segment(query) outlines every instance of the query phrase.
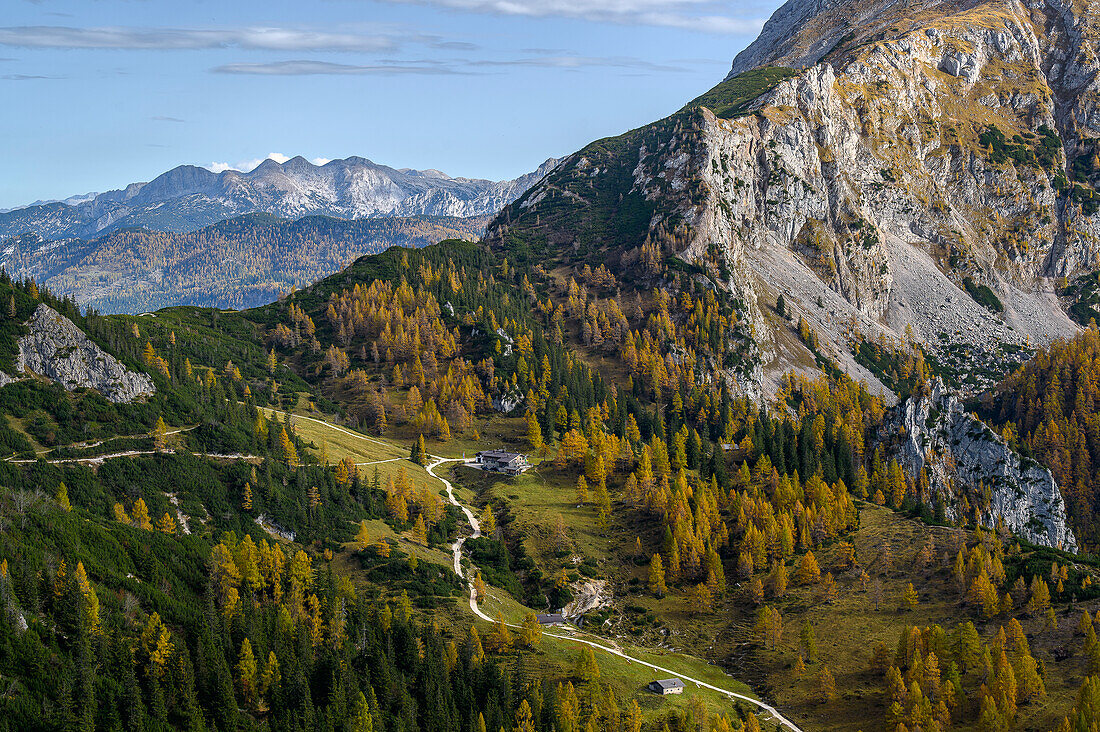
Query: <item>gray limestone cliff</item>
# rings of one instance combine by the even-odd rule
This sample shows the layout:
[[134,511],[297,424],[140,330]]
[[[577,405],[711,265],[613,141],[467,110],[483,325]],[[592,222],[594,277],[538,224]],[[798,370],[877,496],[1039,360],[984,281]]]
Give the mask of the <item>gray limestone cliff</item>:
[[[1025,359],[1030,349],[1077,332],[1056,293],[1056,282],[1092,272],[1100,263],[1100,13],[1082,0],[902,0],[789,0],[735,64],[730,78],[670,117],[616,138],[596,142],[566,159],[489,227],[488,242],[548,254],[574,250],[594,267],[604,261],[623,278],[638,271],[634,262],[675,257],[726,287],[744,308],[738,319],[752,324],[761,369],[737,376],[739,382],[757,381],[760,393],[775,391],[784,372],[812,370],[814,359],[792,341],[790,323],[802,319],[818,334],[823,354],[880,392],[884,386],[852,359],[853,342],[882,340],[900,351],[916,342],[949,373],[949,385],[967,394],[990,387]],[[782,293],[794,320],[778,322],[769,311]]]
[[1017,535],[1035,544],[1050,546],[1073,552],[1077,550],[1077,543],[1069,524],[1063,497],[1049,470],[1013,451],[1003,438],[974,416],[966,412],[960,402],[936,380],[927,396],[913,396],[893,409],[884,426],[889,446],[888,454],[895,459],[913,476],[926,469],[931,490],[944,498],[947,517],[958,517],[964,497],[971,508],[977,507],[982,524],[992,528],[1000,522]]
[[71,390],[82,387],[96,389],[112,402],[126,403],[155,394],[155,386],[148,375],[132,371],[89,339],[74,323],[45,304],[40,304],[26,324],[29,332],[18,341],[19,350],[15,369],[17,374],[28,372],[44,376]]

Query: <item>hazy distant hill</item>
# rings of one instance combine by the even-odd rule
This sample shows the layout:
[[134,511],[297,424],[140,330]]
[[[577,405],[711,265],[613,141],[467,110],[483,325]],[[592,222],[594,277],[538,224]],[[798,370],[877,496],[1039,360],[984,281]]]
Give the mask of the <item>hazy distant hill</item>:
[[46,241],[31,233],[9,239],[1,263],[14,278],[31,277],[60,295],[67,295],[102,312],[144,312],[171,305],[202,305],[220,307],[249,307],[270,302],[292,287],[300,287],[339,270],[362,255],[380,252],[391,246],[421,247],[447,238],[476,239],[484,228],[488,217],[459,218],[422,216],[373,218],[350,221],[314,215],[291,222],[268,214],[249,214],[191,232],[179,233],[122,228],[91,240],[73,239]]

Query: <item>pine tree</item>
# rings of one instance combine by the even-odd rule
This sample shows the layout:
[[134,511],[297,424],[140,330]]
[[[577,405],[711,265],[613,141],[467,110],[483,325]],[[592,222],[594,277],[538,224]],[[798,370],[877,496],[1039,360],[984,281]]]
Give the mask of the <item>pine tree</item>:
[[1077,633],[1083,636],[1087,634],[1089,629],[1094,628],[1093,621],[1087,609],[1085,609],[1077,626]]
[[496,523],[492,503],[487,503],[482,511],[479,522],[479,526],[482,534],[490,538],[495,536],[496,530]]
[[256,699],[255,695],[256,689],[257,665],[249,639],[245,638],[242,642],[237,664],[238,687],[245,705],[251,708],[255,706]]
[[287,431],[285,427],[281,427],[278,442],[280,454],[289,467],[294,468],[298,466],[299,459],[295,446],[288,436]]
[[526,613],[521,626],[520,635],[521,641],[524,647],[531,649],[535,648],[541,639],[542,629],[534,612]]
[[515,713],[515,723],[512,729],[515,732],[535,732],[535,726],[532,711],[529,703],[526,699],[522,699],[518,708]]
[[410,460],[414,463],[422,466],[426,464],[427,458],[426,444],[422,433],[413,444],[410,451]]
[[82,631],[90,635],[98,634],[99,628],[99,602],[95,592],[91,585],[82,562],[78,562],[77,566],[73,573],[73,582],[82,600],[79,612],[80,623]]
[[1030,589],[1031,595],[1028,605],[1029,612],[1034,613],[1039,613],[1044,611],[1050,607],[1050,593],[1049,588],[1045,581],[1039,576],[1035,576],[1032,580]]
[[536,413],[532,410],[527,411],[527,440],[533,454],[541,453],[543,447],[543,437]]
[[176,530],[176,520],[166,511],[159,520],[156,525],[157,530],[168,535],[174,535]]
[[342,487],[347,487],[351,482],[349,470],[347,462],[342,460],[334,467],[334,479],[337,484]]
[[805,652],[806,659],[812,662],[816,661],[817,656],[816,641],[813,627],[808,619],[804,623],[800,632],[800,641]]
[[783,598],[787,592],[788,580],[788,574],[785,564],[781,561],[777,561],[773,567],[772,571],[769,577],[769,583],[773,598]]
[[55,499],[61,509],[67,512],[71,511],[71,504],[68,495],[67,488],[64,482],[60,482],[55,495]]
[[648,585],[651,592],[658,598],[664,597],[667,593],[667,588],[665,584],[665,573],[663,567],[663,563],[660,554],[654,554],[651,559]]
[[131,513],[134,525],[143,530],[152,530],[153,527],[151,522],[146,504],[142,498],[137,498],[133,505]]
[[492,637],[494,647],[499,651],[506,651],[510,649],[513,641],[511,633],[505,622],[502,614],[498,613],[495,620],[493,636]]
[[353,707],[352,713],[348,721],[347,728],[348,732],[373,732],[373,721],[367,699],[363,693],[359,692]]
[[365,549],[367,545],[369,545],[371,541],[366,520],[361,520],[359,526],[355,541],[359,545],[361,549]]
[[818,580],[820,576],[820,570],[815,557],[812,551],[808,551],[802,558],[795,575],[796,582],[800,585],[809,584]]
[[159,452],[164,451],[167,445],[167,426],[162,417],[158,417],[153,429],[152,434],[155,449]]
[[919,603],[919,597],[911,582],[907,584],[907,585],[903,593],[902,604],[904,610],[912,611],[916,609]]
[[253,507],[253,498],[251,485],[246,481],[242,494],[241,508],[245,511],[251,511]]
[[576,677],[583,682],[588,683],[597,681],[601,678],[601,673],[594,654],[593,649],[586,645],[579,649],[576,664]]
[[413,531],[415,539],[420,545],[425,546],[427,545],[427,528],[424,519],[423,513],[419,513],[414,524],[414,529]]

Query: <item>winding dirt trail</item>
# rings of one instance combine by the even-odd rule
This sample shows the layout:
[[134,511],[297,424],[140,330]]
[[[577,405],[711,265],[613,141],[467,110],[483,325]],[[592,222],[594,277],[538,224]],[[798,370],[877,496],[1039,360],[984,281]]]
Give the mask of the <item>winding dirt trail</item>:
[[[576,636],[543,631],[543,636],[567,642],[579,643],[682,680],[752,706],[766,714],[761,721],[772,721],[780,728],[784,728],[790,732],[803,732],[799,727],[781,714],[778,710],[762,701],[720,687],[629,655],[618,648]],[[472,580],[462,567],[462,556],[463,546],[467,538],[477,538],[481,536],[480,524],[472,510],[457,499],[451,482],[435,472],[435,468],[445,463],[454,462],[458,463],[471,462],[463,458],[451,458],[429,455],[432,462],[425,466],[426,472],[445,486],[449,503],[462,510],[471,528],[470,537],[459,536],[451,546],[454,572],[467,583],[469,591],[469,608],[478,618],[491,623],[497,622],[482,611],[478,605],[476,592]],[[392,446],[391,444],[312,417],[292,414],[291,419],[303,419],[366,442],[384,446]],[[284,414],[281,410],[269,409],[273,412]],[[506,624],[512,628],[520,627],[513,624]]]
[[[795,724],[781,714],[773,707],[759,700],[721,688],[664,667],[630,656],[618,648],[570,635],[563,635],[544,631],[542,636],[583,644],[602,651],[694,684],[726,696],[752,705],[769,715],[765,720],[771,719],[779,726],[794,732],[803,732]],[[433,461],[426,467],[426,471],[444,484],[451,504],[459,508],[465,515],[472,529],[471,539],[481,537],[480,525],[472,511],[455,497],[453,486],[449,480],[435,473],[434,469],[446,462],[466,462],[462,459],[441,457],[429,455]],[[469,605],[472,612],[478,617],[489,622],[497,622],[481,611],[478,605],[476,590],[471,579],[467,577],[461,565],[463,545],[467,537],[459,536],[451,547],[453,555],[454,571],[467,582],[469,590]],[[517,625],[506,623],[507,627],[518,628]]]

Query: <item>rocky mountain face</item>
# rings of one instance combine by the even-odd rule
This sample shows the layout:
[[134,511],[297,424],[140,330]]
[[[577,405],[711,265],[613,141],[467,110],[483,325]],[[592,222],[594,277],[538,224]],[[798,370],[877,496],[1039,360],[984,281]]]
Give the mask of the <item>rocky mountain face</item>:
[[1026,357],[1030,348],[1073,333],[1077,326],[1065,313],[1056,286],[1100,266],[1100,118],[1097,43],[1100,38],[1100,14],[1086,3],[1057,0],[914,3],[891,0],[789,0],[767,24],[759,40],[738,56],[729,79],[669,118],[611,140],[600,141],[573,155],[495,220],[488,233],[488,243],[520,252],[566,252],[569,258],[626,270],[643,261],[675,257],[730,290],[744,305],[743,319],[752,323],[759,369],[728,376],[748,391],[773,392],[777,373],[814,369],[814,360],[790,338],[791,325],[771,312],[777,296],[783,294],[796,323],[801,318],[818,334],[821,351],[854,376],[877,383],[852,357],[853,342],[872,339],[906,348],[918,343],[953,388],[969,392],[989,386]]
[[[155,393],[155,386],[148,375],[132,371],[89,339],[73,322],[45,304],[40,304],[26,324],[29,332],[18,341],[19,349],[15,368],[16,376],[31,372],[59,383],[67,389],[88,388],[97,390],[114,403],[128,403]],[[0,374],[5,384],[15,379],[10,375]]]
[[157,231],[188,232],[242,214],[261,212],[292,220],[314,214],[352,219],[388,216],[434,216],[467,217],[492,215],[516,198],[553,168],[557,161],[549,159],[536,170],[514,180],[496,181],[450,177],[436,170],[395,169],[358,157],[334,160],[318,167],[300,156],[282,163],[268,159],[248,173],[230,170],[217,173],[195,166],[179,166],[146,183],[133,183],[123,189],[98,194],[89,200],[72,199],[72,203],[53,202],[0,213],[0,237],[32,232],[44,239],[86,237],[118,228],[141,227]]
[[978,419],[965,411],[959,401],[936,379],[929,394],[911,397],[893,409],[883,428],[888,455],[895,458],[913,476],[925,471],[931,493],[943,501],[947,518],[954,520],[962,514],[979,517],[980,525],[995,526],[999,523],[1030,542],[1076,552],[1077,542],[1069,524],[1063,497],[1049,470],[1013,451],[1003,438]]

